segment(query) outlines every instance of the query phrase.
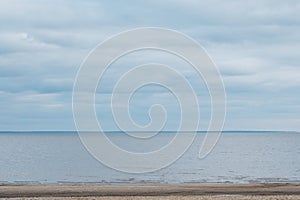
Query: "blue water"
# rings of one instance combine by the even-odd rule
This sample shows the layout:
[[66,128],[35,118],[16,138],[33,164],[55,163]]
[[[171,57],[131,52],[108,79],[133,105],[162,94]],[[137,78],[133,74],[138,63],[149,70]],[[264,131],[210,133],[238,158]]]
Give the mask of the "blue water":
[[[270,182],[300,182],[300,133],[278,132],[229,132],[223,133],[217,145],[208,157],[202,160],[197,157],[204,134],[199,133],[195,141],[189,150],[179,160],[169,167],[151,173],[141,174],[129,174],[116,171],[105,166],[97,161],[86,151],[77,134],[73,133],[56,132],[42,133],[8,133],[2,132],[0,135],[0,183],[67,183],[71,182],[82,183],[177,183],[204,182],[223,182],[242,183],[257,182],[261,183]],[[124,147],[129,149],[133,147],[143,152],[147,148],[151,149],[164,144],[173,137],[172,133],[160,134],[155,142],[147,146],[143,145],[135,145],[131,142],[122,134],[109,133],[113,141]]]

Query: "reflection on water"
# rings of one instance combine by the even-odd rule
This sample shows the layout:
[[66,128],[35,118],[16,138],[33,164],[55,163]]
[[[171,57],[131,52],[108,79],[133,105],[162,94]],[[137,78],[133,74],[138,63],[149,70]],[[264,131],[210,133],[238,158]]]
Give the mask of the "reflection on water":
[[[253,132],[249,133],[235,133],[224,133],[213,152],[203,160],[198,159],[198,155],[201,143],[204,135],[199,133],[194,143],[188,151],[176,162],[171,166],[155,172],[137,175],[133,174],[122,173],[106,167],[94,159],[84,148],[76,134],[68,133],[20,133],[16,134],[0,133],[0,183],[67,183],[71,182],[86,183],[177,183],[204,182],[232,182],[237,183],[260,182],[300,182],[300,133],[288,133],[284,132],[280,133],[257,133]],[[174,135],[170,133],[166,133],[160,134],[149,143],[142,140],[138,141],[130,139],[122,134],[111,133],[109,136],[113,142],[131,151],[135,151],[144,152],[153,150],[166,144]]]

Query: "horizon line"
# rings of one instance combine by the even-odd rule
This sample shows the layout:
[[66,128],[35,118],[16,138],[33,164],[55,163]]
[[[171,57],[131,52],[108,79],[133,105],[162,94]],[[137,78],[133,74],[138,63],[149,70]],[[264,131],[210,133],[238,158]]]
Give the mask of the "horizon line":
[[[198,130],[195,131],[191,130],[185,130],[181,131],[175,130],[165,130],[159,131],[157,132],[163,133],[167,133],[184,132],[195,132],[199,133],[212,132],[219,132],[223,133],[230,132],[291,132],[300,133],[300,131],[296,130],[254,130],[256,129],[250,130],[241,130],[235,129],[237,130],[226,130],[218,131]],[[63,132],[68,133],[72,133],[79,132],[76,130],[0,130],[0,133],[23,133],[21,132],[28,133],[39,133],[37,132],[43,133],[47,133],[51,132],[54,133],[61,133]],[[152,132],[156,132],[158,131],[153,130],[149,131],[136,131],[132,130],[128,131],[118,130],[103,130],[102,132],[119,133],[132,132],[130,133],[137,132],[146,133]],[[99,132],[101,131],[96,130],[98,131],[82,131],[85,132]]]

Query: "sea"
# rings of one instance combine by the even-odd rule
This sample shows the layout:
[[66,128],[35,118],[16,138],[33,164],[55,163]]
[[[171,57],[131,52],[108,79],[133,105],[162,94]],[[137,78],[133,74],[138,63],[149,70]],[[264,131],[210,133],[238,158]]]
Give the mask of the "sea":
[[[163,183],[167,184],[176,183],[300,183],[300,132],[266,131],[227,131],[223,132],[217,144],[211,153],[203,159],[198,159],[199,152],[205,133],[199,131],[193,143],[183,156],[171,165],[153,172],[139,174],[125,173],[109,168],[94,158],[85,148],[76,132],[66,131],[2,132],[0,134],[0,184],[59,184],[70,183],[93,184],[148,184]],[[173,138],[175,133],[170,132],[157,134],[155,142],[145,145],[138,145],[128,139],[128,135],[121,132],[107,132],[108,137],[114,142],[126,148],[144,152],[145,148],[151,150]]]

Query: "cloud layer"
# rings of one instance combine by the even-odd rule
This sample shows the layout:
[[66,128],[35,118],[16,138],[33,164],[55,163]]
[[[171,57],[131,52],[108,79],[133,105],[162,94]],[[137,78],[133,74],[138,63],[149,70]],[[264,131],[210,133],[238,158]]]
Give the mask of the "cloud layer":
[[[194,0],[182,1],[92,1],[42,1],[28,0],[22,1],[14,0],[0,1],[0,107],[1,111],[0,122],[0,130],[74,130],[72,115],[72,86],[80,65],[89,52],[100,42],[112,35],[132,28],[152,26],[178,30],[190,36],[203,45],[218,66],[225,84],[228,100],[227,117],[225,129],[300,130],[300,108],[299,104],[300,72],[300,2],[292,0],[284,1],[269,0],[257,1],[216,1],[198,1]],[[199,100],[203,99],[201,107],[204,113],[204,125],[209,118],[206,91],[202,81],[197,82],[199,77],[193,76],[193,72],[183,63],[167,55],[146,53],[134,55],[115,64],[107,76],[104,85],[99,86],[99,95],[111,92],[113,81],[126,69],[133,65],[154,60],[171,64],[184,73],[199,92]],[[133,117],[143,124],[148,120],[147,113],[140,113],[157,99],[165,103],[171,112],[177,113],[177,106],[171,107],[173,100],[168,101],[169,95],[162,101],[165,91],[152,87],[143,89],[149,101],[145,101],[140,94],[135,101],[139,109],[133,112]],[[108,111],[109,97],[99,96],[98,118],[103,118],[106,129],[111,130],[116,128]],[[168,129],[178,122],[178,118],[171,117]]]

